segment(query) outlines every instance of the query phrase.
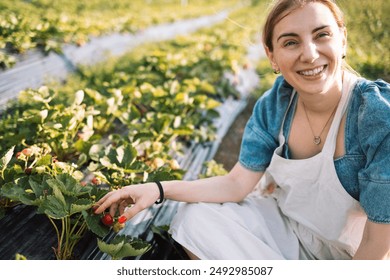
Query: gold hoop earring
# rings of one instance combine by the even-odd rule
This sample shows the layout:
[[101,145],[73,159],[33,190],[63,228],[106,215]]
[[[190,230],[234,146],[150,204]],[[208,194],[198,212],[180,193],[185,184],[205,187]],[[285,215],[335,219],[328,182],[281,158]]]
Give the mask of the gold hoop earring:
[[280,70],[275,70],[274,68],[274,72],[273,70],[274,74],[280,74]]

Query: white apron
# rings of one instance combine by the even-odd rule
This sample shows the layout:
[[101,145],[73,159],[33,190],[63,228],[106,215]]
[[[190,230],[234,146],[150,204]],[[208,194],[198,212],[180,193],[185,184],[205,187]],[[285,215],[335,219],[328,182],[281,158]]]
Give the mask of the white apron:
[[[201,259],[350,259],[354,254],[361,240],[366,217],[358,202],[353,199],[345,190],[338,179],[334,165],[333,158],[338,128],[347,105],[351,90],[356,81],[356,77],[346,72],[344,76],[343,93],[322,152],[311,158],[300,160],[288,160],[280,157],[285,140],[282,133],[283,125],[279,135],[280,145],[275,151],[270,164],[259,183],[256,191],[252,192],[242,203],[182,203],[170,226],[170,232],[175,240]],[[272,194],[265,197],[260,194],[268,184],[276,182],[278,186]]]
[[344,76],[342,96],[322,150],[319,154],[307,159],[297,160],[289,160],[280,156],[285,142],[283,134],[283,125],[279,135],[280,146],[275,151],[266,175],[268,181],[271,177],[278,186],[272,196],[275,197],[281,210],[288,218],[303,247],[307,249],[315,258],[326,259],[338,259],[351,258],[355,253],[361,241],[363,231],[367,217],[357,200],[349,195],[339,181],[334,165],[334,156],[336,145],[337,132],[348,103],[353,87],[357,80],[356,76],[345,71]]

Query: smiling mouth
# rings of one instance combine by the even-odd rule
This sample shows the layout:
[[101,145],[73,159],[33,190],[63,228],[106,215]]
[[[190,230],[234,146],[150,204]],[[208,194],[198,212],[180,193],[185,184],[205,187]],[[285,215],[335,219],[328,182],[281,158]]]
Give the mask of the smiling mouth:
[[327,65],[322,65],[324,66],[321,66],[311,70],[298,71],[298,74],[305,76],[316,76],[320,74],[326,69]]

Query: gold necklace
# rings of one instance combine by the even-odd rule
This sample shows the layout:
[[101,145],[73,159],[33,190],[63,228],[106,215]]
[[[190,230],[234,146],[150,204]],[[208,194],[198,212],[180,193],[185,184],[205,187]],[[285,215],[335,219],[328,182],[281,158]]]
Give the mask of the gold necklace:
[[329,122],[334,115],[338,106],[338,101],[335,107],[329,117],[327,121],[321,131],[319,135],[317,136],[316,136],[310,123],[310,122],[306,109],[304,102],[302,101],[303,108],[308,122],[310,128],[314,138],[313,139],[314,144],[318,145],[322,142],[321,137],[322,134],[324,130],[327,126]]

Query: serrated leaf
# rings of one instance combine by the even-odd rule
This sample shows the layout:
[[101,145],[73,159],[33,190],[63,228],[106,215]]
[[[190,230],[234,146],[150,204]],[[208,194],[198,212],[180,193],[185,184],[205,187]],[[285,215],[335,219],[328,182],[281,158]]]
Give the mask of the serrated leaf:
[[1,195],[15,201],[20,201],[21,196],[25,194],[24,188],[18,186],[12,182],[7,182],[9,183],[4,184],[0,190],[1,190]]
[[3,196],[15,201],[19,201],[27,205],[37,205],[40,203],[40,199],[35,196],[34,194],[25,192],[27,189],[31,189],[30,186],[28,177],[22,177],[15,183],[11,182],[4,184],[1,189],[1,193]]
[[40,212],[44,213],[48,216],[54,219],[61,219],[66,217],[70,215],[69,214],[67,210],[67,208],[63,201],[57,197],[53,195],[50,195],[46,197],[46,198],[42,203],[40,207]]
[[54,189],[54,186],[60,190],[63,194],[76,197],[87,193],[91,190],[91,186],[86,186],[84,187],[76,180],[69,174],[65,173],[66,174],[60,174],[54,179],[49,180],[47,181],[50,186]]
[[28,182],[36,197],[39,197],[43,195],[44,194],[44,190],[49,188],[49,187],[46,183],[46,177],[41,177],[31,176]]
[[114,259],[122,259],[128,257],[138,256],[143,254],[151,248],[151,245],[141,239],[133,239],[133,237],[124,235],[118,235],[108,244],[101,241],[99,246],[99,239],[98,244],[100,250],[108,254]]
[[99,249],[103,252],[109,255],[113,258],[115,258],[116,254],[121,250],[124,243],[124,241],[122,241],[116,244],[109,244],[99,239],[98,238],[97,242]]
[[53,178],[54,179],[50,179],[46,180],[47,184],[52,188],[53,192],[53,196],[57,198],[58,201],[62,203],[63,206],[66,206],[66,202],[64,197],[61,191],[61,187],[63,187],[62,183],[58,180]]
[[[122,259],[126,257],[130,257],[137,256],[141,255],[148,251],[151,247],[151,246],[152,245],[144,243],[141,247],[139,243],[137,244],[125,243],[120,250],[115,256],[116,259]],[[137,248],[133,245],[138,245]]]
[[93,203],[92,202],[91,200],[87,199],[80,199],[71,204],[70,209],[70,215],[80,212],[85,211],[91,208]]
[[120,159],[117,160],[121,163],[121,166],[125,168],[129,168],[135,160],[137,155],[137,152],[135,148],[130,145],[127,145],[125,148],[124,146],[123,155]]
[[109,229],[108,227],[103,225],[100,221],[100,216],[92,214],[90,214],[86,211],[84,210],[82,213],[88,227],[93,233],[102,238],[108,234],[109,233]]

